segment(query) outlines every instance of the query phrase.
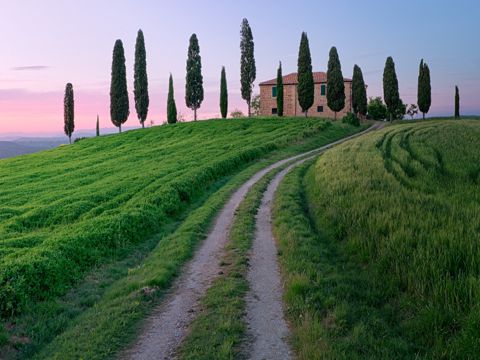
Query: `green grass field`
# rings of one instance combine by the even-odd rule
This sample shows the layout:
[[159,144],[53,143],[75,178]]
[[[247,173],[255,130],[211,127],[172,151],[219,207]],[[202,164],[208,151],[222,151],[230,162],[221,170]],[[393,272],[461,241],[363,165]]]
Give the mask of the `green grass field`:
[[293,345],[301,359],[388,359],[411,358],[444,359],[476,359],[480,350],[480,121],[446,120],[398,124],[341,145],[327,152],[312,167],[297,170],[286,179],[275,202],[275,229],[280,241],[281,260],[286,279],[285,300],[294,331]]
[[[162,294],[156,291],[152,299],[142,293],[141,288],[166,289],[183,263],[190,258],[196,245],[203,237],[214,215],[231,191],[255,171],[262,163],[247,168],[250,164],[275,152],[279,156],[312,148],[351,134],[359,130],[350,126],[313,119],[243,119],[231,121],[209,121],[165,126],[90,139],[54,150],[0,162],[1,202],[0,239],[0,301],[2,314],[8,326],[10,319],[17,325],[1,335],[0,344],[8,341],[8,332],[15,335],[20,352],[13,353],[30,358],[39,351],[38,358],[95,355],[90,358],[105,358],[123,346],[138,321]],[[22,344],[22,337],[27,337],[28,343]]]

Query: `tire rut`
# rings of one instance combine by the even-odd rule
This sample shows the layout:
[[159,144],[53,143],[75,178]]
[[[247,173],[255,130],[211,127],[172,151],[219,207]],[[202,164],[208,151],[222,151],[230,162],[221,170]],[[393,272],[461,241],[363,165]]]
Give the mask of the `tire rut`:
[[119,356],[120,359],[144,360],[157,359],[169,359],[174,358],[176,350],[186,336],[190,324],[194,320],[199,309],[200,300],[217,277],[221,271],[220,263],[228,237],[229,231],[234,219],[235,212],[251,187],[261,179],[267,173],[292,161],[315,154],[339,143],[370,130],[375,126],[363,132],[310,151],[278,161],[257,172],[246,182],[236,190],[218,214],[207,237],[201,244],[194,256],[189,262],[161,303],[148,318],[134,345]]
[[256,216],[256,229],[249,261],[249,270],[247,276],[250,289],[246,297],[246,310],[247,336],[251,341],[248,345],[248,359],[255,360],[275,359],[280,360],[293,359],[293,353],[288,343],[289,329],[285,318],[282,298],[283,294],[282,278],[277,259],[277,248],[272,229],[272,222],[271,205],[278,186],[288,172],[295,167],[316,156],[320,153],[336,145],[375,129],[382,128],[383,124],[376,124],[365,131],[327,145],[316,150],[314,154],[309,154],[294,162],[281,171],[273,178],[264,194]]

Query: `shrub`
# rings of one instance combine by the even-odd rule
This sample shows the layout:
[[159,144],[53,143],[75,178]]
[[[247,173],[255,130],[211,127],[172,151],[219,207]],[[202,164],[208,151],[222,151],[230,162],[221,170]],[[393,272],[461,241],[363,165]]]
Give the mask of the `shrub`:
[[230,114],[232,118],[240,118],[245,117],[244,113],[240,110],[238,109],[236,109]]
[[89,137],[79,137],[75,139],[74,142],[75,143],[76,143],[88,138]]
[[358,126],[356,127],[360,126],[360,122],[359,119],[354,113],[348,112],[342,119],[342,123],[351,124],[349,125]]
[[412,120],[418,113],[418,108],[416,104],[410,104],[406,112],[406,114],[410,116]]
[[253,96],[251,100],[251,115],[255,116],[259,116],[260,114],[260,96],[261,95],[257,94]]
[[399,101],[399,102],[393,112],[392,115],[393,120],[402,120],[404,117],[406,113],[406,106],[400,98]]
[[378,97],[369,99],[368,108],[367,110],[368,112],[367,118],[375,120],[382,120],[386,119],[387,115],[387,108],[383,102],[381,97]]

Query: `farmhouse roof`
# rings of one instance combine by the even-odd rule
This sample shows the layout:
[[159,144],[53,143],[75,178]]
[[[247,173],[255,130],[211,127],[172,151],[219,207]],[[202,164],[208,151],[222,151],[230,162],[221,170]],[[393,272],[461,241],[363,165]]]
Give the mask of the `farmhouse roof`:
[[[298,78],[297,73],[291,73],[284,76],[283,77],[283,84],[286,85],[294,85],[298,83]],[[314,83],[318,84],[319,83],[326,83],[327,79],[327,76],[325,72],[313,72]],[[277,81],[276,78],[266,81],[263,82],[259,84],[260,86],[269,85],[276,85]],[[351,82],[352,80],[348,78],[344,78],[345,83],[346,82]]]

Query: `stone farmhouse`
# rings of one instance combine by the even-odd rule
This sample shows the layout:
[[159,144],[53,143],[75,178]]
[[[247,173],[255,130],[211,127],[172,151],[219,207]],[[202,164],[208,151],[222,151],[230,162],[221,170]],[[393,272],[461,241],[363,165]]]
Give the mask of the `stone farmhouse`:
[[[317,117],[334,118],[334,113],[327,105],[327,78],[325,72],[313,72],[314,82],[314,102],[312,106],[308,111],[308,116]],[[297,73],[292,73],[283,76],[284,94],[284,116],[302,116],[303,113],[297,98],[297,88],[298,80]],[[277,93],[276,78],[271,80],[266,81],[259,84],[260,88],[260,116],[271,116],[277,114],[277,105],[276,101]],[[345,77],[345,106],[343,110],[337,113],[337,119],[340,119],[348,113],[352,111],[352,80]]]

